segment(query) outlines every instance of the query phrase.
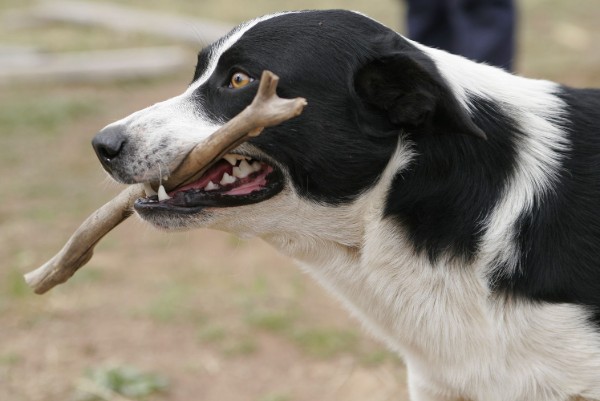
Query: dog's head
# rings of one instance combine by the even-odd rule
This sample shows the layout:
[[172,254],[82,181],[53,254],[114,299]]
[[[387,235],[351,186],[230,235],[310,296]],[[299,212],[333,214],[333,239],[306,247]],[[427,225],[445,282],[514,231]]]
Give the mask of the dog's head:
[[183,94],[135,113],[106,127],[94,138],[93,145],[104,167],[115,180],[124,183],[156,183],[173,172],[194,145],[245,108],[254,97],[262,70],[271,70],[280,77],[278,96],[289,98],[303,96],[309,102],[303,114],[278,126],[266,129],[261,135],[238,147],[195,182],[169,192],[171,199],[159,201],[152,197],[136,201],[135,209],[142,218],[162,228],[181,228],[207,226],[254,234],[264,234],[274,230],[272,226],[294,225],[289,216],[300,215],[311,221],[325,216],[336,207],[350,205],[376,184],[394,153],[403,134],[460,133],[482,135],[444,83],[433,62],[410,42],[375,21],[356,13],[344,11],[311,11],[272,15],[243,24],[219,41],[200,51],[192,84]]

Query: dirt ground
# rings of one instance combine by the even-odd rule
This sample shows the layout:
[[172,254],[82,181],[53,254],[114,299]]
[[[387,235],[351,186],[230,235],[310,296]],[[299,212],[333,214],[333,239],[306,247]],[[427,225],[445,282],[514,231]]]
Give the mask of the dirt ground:
[[[40,265],[61,247],[74,228],[92,211],[122,189],[107,179],[88,144],[95,132],[105,124],[155,102],[180,93],[190,81],[195,51],[190,48],[190,70],[162,78],[93,85],[68,85],[16,83],[0,87],[0,261],[0,401],[42,401],[79,400],[82,389],[95,385],[85,372],[91,369],[131,366],[167,379],[166,389],[142,399],[177,401],[201,400],[208,401],[408,400],[403,363],[377,343],[327,294],[284,257],[259,240],[243,240],[211,230],[167,234],[156,231],[133,218],[114,231],[97,248],[93,260],[69,282],[42,296],[32,295],[22,280],[22,274]],[[583,0],[574,3],[555,0],[526,0],[521,2],[519,72],[527,76],[550,79],[577,86],[600,86],[600,4],[595,0]],[[102,42],[118,47],[153,42],[151,38],[57,25],[17,31],[0,30],[0,44],[41,45],[46,49],[93,47]],[[204,1],[196,15],[234,22],[280,8],[341,7],[357,8],[401,30],[401,4],[391,0],[367,7],[358,1],[292,2],[286,7],[281,2],[261,0],[252,11],[244,2]],[[188,12],[189,2],[133,1],[118,3],[143,4],[159,10],[176,4],[175,11]],[[0,5],[0,13],[9,8],[31,4],[10,0]],[[100,399],[119,401],[136,398],[104,394]]]

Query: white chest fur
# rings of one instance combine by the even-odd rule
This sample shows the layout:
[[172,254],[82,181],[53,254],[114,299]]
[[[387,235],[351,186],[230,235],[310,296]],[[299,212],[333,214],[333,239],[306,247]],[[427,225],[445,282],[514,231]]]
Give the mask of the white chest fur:
[[[264,238],[275,247],[294,258],[322,285],[337,297],[368,331],[404,357],[409,370],[409,378],[413,400],[456,400],[463,397],[477,401],[564,401],[577,394],[600,400],[600,336],[589,326],[586,310],[575,305],[534,303],[496,296],[489,291],[485,274],[488,267],[477,261],[467,266],[457,261],[441,261],[434,266],[426,258],[416,254],[405,238],[399,222],[382,219],[383,199],[393,175],[411,158],[410,146],[400,144],[396,154],[375,188],[349,207],[323,211],[316,205],[303,205],[311,209],[311,224],[319,224],[321,228],[274,233]],[[424,397],[418,388],[436,396]]]
[[463,396],[474,400],[499,401],[519,400],[540,401],[566,400],[572,394],[587,394],[591,399],[600,397],[600,339],[587,324],[585,310],[573,305],[539,304],[509,300],[492,296],[475,268],[441,263],[436,266],[428,265],[402,246],[402,238],[394,232],[391,224],[380,222],[367,228],[364,247],[359,251],[333,244],[314,253],[310,261],[304,256],[301,265],[327,289],[337,296],[366,329],[404,357],[410,372],[410,379],[430,388],[433,393],[444,394],[449,398]]

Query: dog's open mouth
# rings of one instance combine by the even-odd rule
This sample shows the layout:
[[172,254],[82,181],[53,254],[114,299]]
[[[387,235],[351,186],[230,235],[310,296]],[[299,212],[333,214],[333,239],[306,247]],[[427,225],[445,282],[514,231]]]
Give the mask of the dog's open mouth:
[[206,207],[230,207],[239,206],[261,202],[273,196],[281,190],[283,186],[282,174],[279,170],[266,162],[235,154],[228,154],[214,164],[199,178],[192,182],[173,189],[166,194],[148,196],[137,200],[134,205],[136,210],[147,212],[153,210],[171,211],[181,213],[194,213]]

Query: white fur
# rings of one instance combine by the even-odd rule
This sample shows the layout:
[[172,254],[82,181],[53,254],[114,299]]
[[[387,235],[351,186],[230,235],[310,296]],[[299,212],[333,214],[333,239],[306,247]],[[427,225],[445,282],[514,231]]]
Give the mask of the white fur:
[[[475,401],[565,401],[576,395],[600,400],[600,336],[587,321],[588,313],[583,307],[565,304],[532,303],[493,297],[488,288],[488,276],[494,259],[500,259],[516,269],[517,252],[513,229],[516,217],[549,191],[561,162],[560,151],[570,146],[556,123],[561,117],[561,103],[552,93],[555,84],[515,77],[494,68],[475,64],[456,56],[419,46],[431,56],[461,103],[469,110],[466,90],[489,99],[513,113],[525,133],[519,148],[516,172],[500,203],[489,217],[479,257],[469,266],[458,265],[458,261],[441,258],[433,267],[427,258],[416,254],[398,223],[383,217],[385,196],[394,176],[403,170],[415,156],[410,142],[403,138],[384,173],[374,187],[350,204],[334,207],[310,201],[297,195],[291,185],[272,198],[260,203],[235,208],[209,209],[197,216],[165,220],[150,220],[154,225],[165,228],[211,227],[247,236],[259,236],[296,260],[362,322],[366,329],[404,357],[408,367],[412,401],[455,401],[462,397]],[[166,137],[170,145],[156,153],[156,162],[169,170],[178,163],[177,154],[185,154],[190,146],[215,128],[192,111],[190,97],[195,89],[211,75],[221,54],[254,25],[266,18],[249,23],[225,38],[215,50],[206,73],[182,95],[138,112],[116,123],[126,126],[131,138],[139,143],[138,158],[148,154]],[[245,154],[267,157],[247,143],[238,149]],[[143,181],[156,173],[149,169],[135,178]],[[164,156],[169,150],[175,155]]]

